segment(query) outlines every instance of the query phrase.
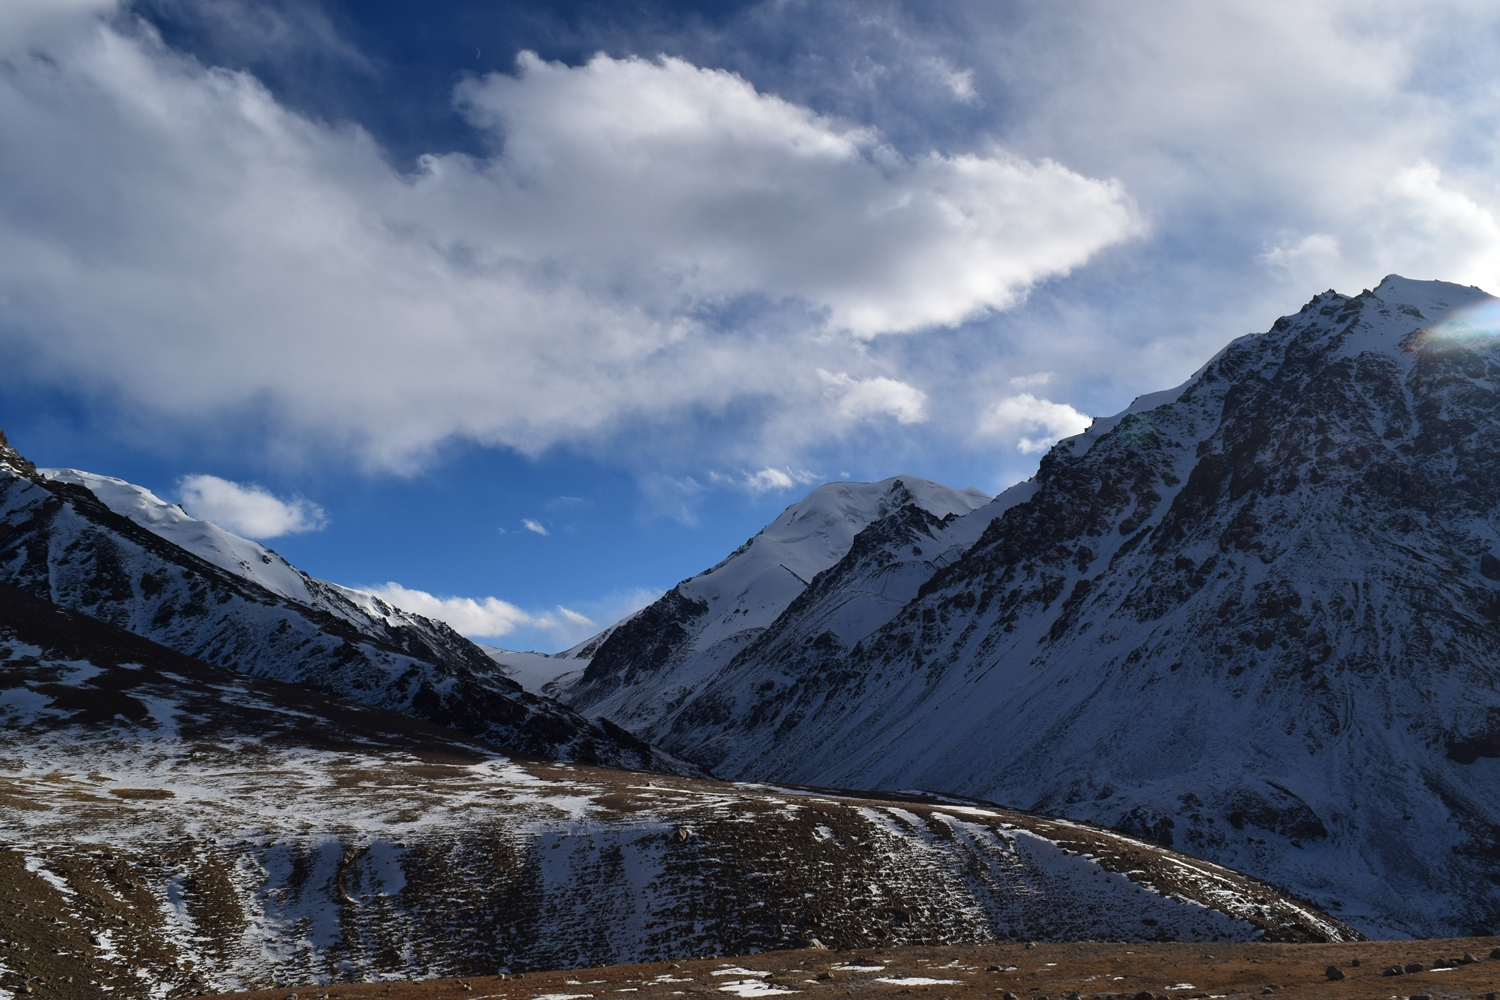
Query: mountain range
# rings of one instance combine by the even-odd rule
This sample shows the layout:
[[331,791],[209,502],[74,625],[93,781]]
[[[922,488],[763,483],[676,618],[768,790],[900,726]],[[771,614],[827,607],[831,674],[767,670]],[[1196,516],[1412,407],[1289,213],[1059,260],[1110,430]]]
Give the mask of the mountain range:
[[[822,486],[735,553],[614,628],[554,692],[579,711],[606,713],[639,736],[728,778],[954,793],[1102,824],[1258,875],[1296,891],[1369,934],[1427,936],[1500,930],[1500,327],[1500,303],[1476,288],[1392,277],[1354,297],[1327,291],[1265,332],[1235,339],[1181,387],[1149,395],[1050,449],[1035,476],[988,503],[915,478]],[[811,512],[839,527],[789,543],[786,533]],[[769,573],[788,544],[808,561]]]
[[446,624],[396,609],[378,598],[310,577],[261,545],[194,518],[142,488],[114,478],[72,470],[38,470],[0,436],[0,581],[40,598],[121,627],[184,654],[261,677],[292,682],[369,705],[399,711],[480,737],[508,751],[548,758],[689,774],[703,773],[696,767],[666,756],[604,719],[586,719],[550,700],[525,692],[482,650]]
[[[1492,933],[1500,924],[1500,306],[1478,289],[1393,277],[1355,297],[1328,291],[1262,333],[1236,339],[1188,380],[1056,444],[1033,477],[992,498],[912,476],[820,486],[722,561],[576,648],[551,656],[480,647],[438,622],[301,572],[274,553],[119,479],[70,469],[38,470],[0,438],[0,588],[3,712],[11,797],[0,803],[22,854],[1,861],[73,899],[98,869],[102,841],[183,844],[167,865],[141,845],[133,876],[142,906],[165,906],[217,869],[241,873],[213,890],[261,928],[243,948],[180,907],[187,930],[155,929],[149,947],[182,959],[195,936],[220,942],[193,961],[225,983],[530,967],[803,943],[812,935],[850,943],[1020,936],[1283,936],[1291,939]],[[442,946],[450,869],[484,888],[488,943],[462,955]],[[858,849],[859,864],[819,856],[813,897],[769,875],[825,842]],[[1195,918],[1126,918],[1157,897],[1191,904]],[[518,891],[556,901],[523,921],[498,919]],[[1017,854],[1016,829],[1049,843],[1046,866]],[[932,896],[922,917],[890,900]],[[708,935],[700,916],[711,909],[730,923]],[[503,841],[510,860],[473,861]]]
[[476,738],[405,715],[203,662],[109,624],[0,585],[0,991],[80,998],[185,996],[207,991],[571,968],[795,947],[867,948],[890,944],[1042,939],[1334,941],[1356,939],[1357,932],[1261,881],[1116,833],[966,802],[749,785],[513,757]]

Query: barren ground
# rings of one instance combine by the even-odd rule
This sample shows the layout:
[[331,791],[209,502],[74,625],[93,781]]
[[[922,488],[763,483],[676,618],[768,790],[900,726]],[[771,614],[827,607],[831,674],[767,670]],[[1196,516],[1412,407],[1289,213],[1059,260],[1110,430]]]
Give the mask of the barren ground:
[[[222,995],[237,1000],[316,1000],[464,998],[468,1000],[585,1000],[635,992],[638,1000],[701,997],[758,997],[805,993],[813,996],[863,995],[873,1000],[928,996],[933,1000],[1011,993],[1024,1000],[1109,997],[1133,998],[1144,991],[1157,1000],[1267,994],[1301,998],[1494,998],[1500,987],[1500,937],[1317,944],[1131,944],[1090,942],[1034,945],[1003,944],[950,947],[901,947],[854,952],[799,950],[745,956],[489,977],[285,988]],[[1424,971],[1394,977],[1383,974],[1394,964],[1421,963]],[[1334,982],[1326,977],[1330,964],[1345,972],[1345,979]],[[1433,969],[1444,960],[1459,963],[1452,969]],[[1478,961],[1462,963],[1466,953]]]

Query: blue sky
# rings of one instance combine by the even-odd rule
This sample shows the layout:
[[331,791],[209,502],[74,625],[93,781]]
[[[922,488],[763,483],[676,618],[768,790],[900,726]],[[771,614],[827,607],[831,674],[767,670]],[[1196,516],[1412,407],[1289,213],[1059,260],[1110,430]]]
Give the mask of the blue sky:
[[993,492],[1032,473],[1045,444],[1143,393],[1179,383],[1233,336],[1261,329],[1328,286],[1353,294],[1392,272],[1500,288],[1498,11],[1487,3],[724,3],[388,3],[299,0],[10,0],[0,19],[0,428],[33,460],[123,477],[261,537],[307,571],[345,584],[478,602],[423,605],[511,647],[558,649],[721,557],[818,481],[909,473]]

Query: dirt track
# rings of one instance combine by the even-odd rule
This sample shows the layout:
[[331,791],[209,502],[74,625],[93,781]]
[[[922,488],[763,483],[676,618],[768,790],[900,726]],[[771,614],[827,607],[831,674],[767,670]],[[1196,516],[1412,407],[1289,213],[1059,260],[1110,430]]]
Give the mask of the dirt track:
[[[1494,1000],[1500,987],[1500,937],[1319,944],[1135,944],[1091,943],[894,948],[855,952],[803,950],[714,959],[496,977],[287,988],[225,995],[245,1000],[316,1000],[465,998],[469,1000],[585,1000],[635,992],[637,1000],[701,997],[757,997],[804,993],[812,997],[850,995],[939,1000],[1010,993],[1023,1000],[1135,996],[1145,991],[1157,1000],[1253,994],[1308,998],[1470,998]],[[1392,977],[1384,974],[1394,964],[1420,963],[1424,971]],[[1331,964],[1345,973],[1341,981],[1330,981],[1326,973]],[[1460,963],[1451,969],[1433,969],[1442,959]]]

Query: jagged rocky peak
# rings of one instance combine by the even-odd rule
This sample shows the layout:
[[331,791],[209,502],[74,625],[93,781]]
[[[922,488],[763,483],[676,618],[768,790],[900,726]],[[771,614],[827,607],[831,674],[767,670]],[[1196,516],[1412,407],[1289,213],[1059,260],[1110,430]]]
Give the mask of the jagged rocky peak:
[[4,468],[25,476],[36,476],[36,467],[11,446],[3,430],[0,430],[0,468]]
[[[894,613],[877,606],[879,560],[844,559],[765,628],[683,690],[649,662],[650,644],[611,667],[621,682],[610,705],[662,705],[639,731],[729,777],[959,793],[1126,829],[1292,887],[1370,933],[1429,935],[1500,928],[1500,302],[1476,288],[1391,277],[1355,297],[1326,292],[1264,333],[1235,339],[1181,387],[1148,396],[1050,450],[1032,481],[953,559],[940,561]],[[830,624],[863,608],[878,626],[864,635]]]

